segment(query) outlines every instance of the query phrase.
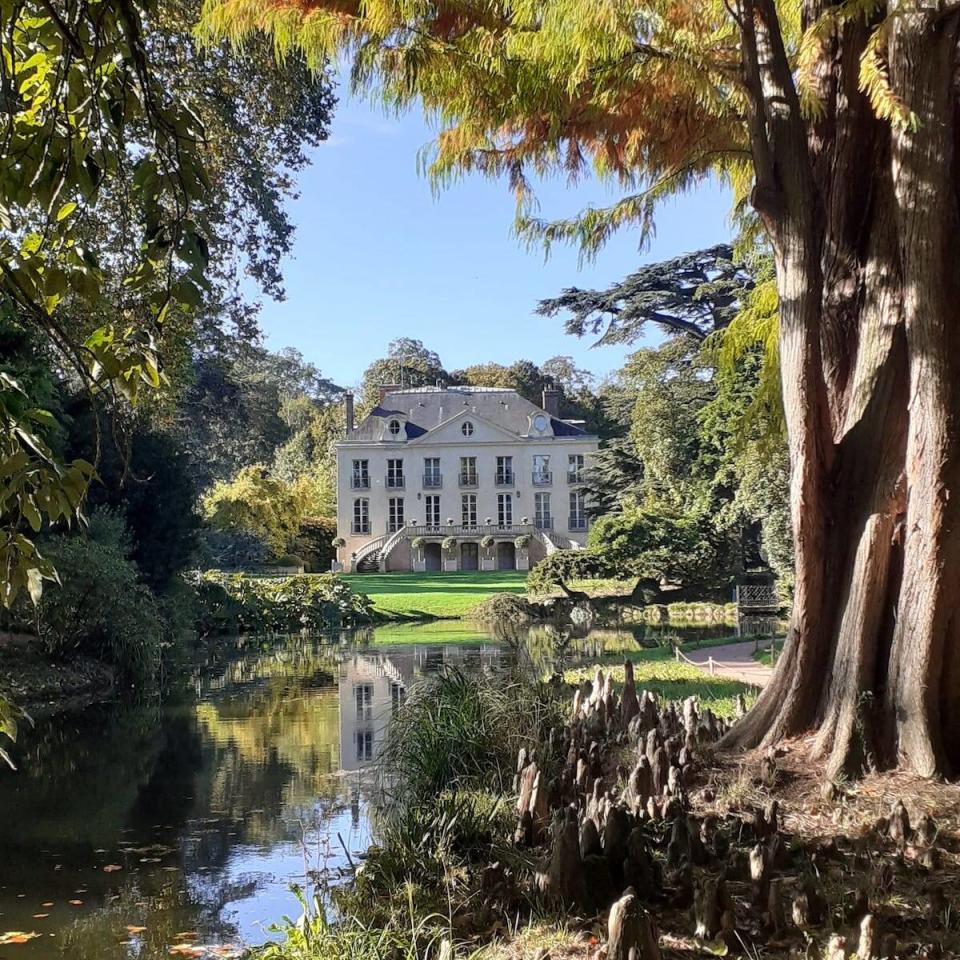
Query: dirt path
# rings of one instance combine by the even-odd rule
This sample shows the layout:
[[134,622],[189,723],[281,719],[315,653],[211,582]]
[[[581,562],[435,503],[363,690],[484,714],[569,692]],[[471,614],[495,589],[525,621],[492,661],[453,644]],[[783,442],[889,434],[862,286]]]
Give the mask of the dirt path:
[[697,666],[709,671],[711,659],[713,663],[713,672],[717,675],[726,677],[759,687],[764,687],[773,672],[771,668],[752,659],[752,655],[755,648],[755,641],[751,639],[745,642],[684,651],[684,656]]

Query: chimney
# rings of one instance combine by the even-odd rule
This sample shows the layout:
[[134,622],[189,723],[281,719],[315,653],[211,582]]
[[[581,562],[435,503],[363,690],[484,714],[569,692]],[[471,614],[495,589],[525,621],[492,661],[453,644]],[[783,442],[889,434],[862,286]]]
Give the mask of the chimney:
[[395,384],[381,384],[379,387],[379,398],[378,403],[382,405],[387,395],[401,389],[401,385],[393,383]]
[[347,435],[354,430],[355,423],[354,404],[354,393],[347,391],[344,397],[344,402],[346,426]]
[[552,417],[559,419],[560,415],[560,406],[561,392],[556,389],[544,389],[542,396],[542,408]]

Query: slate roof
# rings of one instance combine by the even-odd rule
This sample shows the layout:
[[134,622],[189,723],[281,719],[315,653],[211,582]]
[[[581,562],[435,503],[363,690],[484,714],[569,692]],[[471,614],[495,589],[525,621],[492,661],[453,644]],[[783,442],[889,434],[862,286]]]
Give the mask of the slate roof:
[[[382,404],[377,406],[346,438],[351,441],[375,440],[379,437],[381,421],[395,415],[407,420],[407,435],[410,440],[421,436],[462,412],[467,411],[494,423],[519,437],[526,437],[531,416],[546,411],[522,397],[515,391],[507,389],[457,386],[444,388],[433,387],[398,390],[387,394]],[[557,418],[550,417],[555,437],[587,437],[591,435],[577,425]]]

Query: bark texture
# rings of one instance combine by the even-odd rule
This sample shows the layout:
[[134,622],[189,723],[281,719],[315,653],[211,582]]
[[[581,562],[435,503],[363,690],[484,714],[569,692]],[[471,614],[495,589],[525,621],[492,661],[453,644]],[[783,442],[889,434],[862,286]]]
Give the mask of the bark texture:
[[[823,110],[813,118],[803,112],[772,0],[744,0],[739,12],[756,181],[754,201],[775,249],[780,300],[780,358],[791,459],[791,501],[797,569],[795,604],[785,649],[771,682],[751,712],[724,738],[727,747],[750,748],[813,732],[830,777],[898,763],[929,777],[960,772],[960,261],[956,147],[958,143],[958,9],[951,3],[889,2],[865,19],[839,16],[822,41],[814,81]],[[873,42],[886,68],[893,119],[882,119],[860,88],[861,60]],[[808,0],[803,5],[804,27],[838,11],[832,4]]]

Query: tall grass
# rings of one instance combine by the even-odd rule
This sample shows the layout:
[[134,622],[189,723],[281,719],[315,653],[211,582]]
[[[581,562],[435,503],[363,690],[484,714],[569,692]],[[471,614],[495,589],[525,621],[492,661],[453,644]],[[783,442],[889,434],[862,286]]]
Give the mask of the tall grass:
[[509,791],[520,747],[534,748],[562,718],[561,702],[549,685],[505,677],[501,679],[482,675],[471,675],[450,668],[416,687],[390,724],[380,757],[382,781],[389,806],[410,806],[429,800],[446,790],[480,788],[499,794]]

